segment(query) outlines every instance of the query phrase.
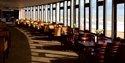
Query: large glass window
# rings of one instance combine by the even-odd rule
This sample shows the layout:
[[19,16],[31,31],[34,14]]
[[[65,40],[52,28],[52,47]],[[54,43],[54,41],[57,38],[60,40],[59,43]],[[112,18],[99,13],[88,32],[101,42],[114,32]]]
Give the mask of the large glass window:
[[55,22],[55,18],[56,14],[55,16],[55,10],[53,10],[53,22]]
[[39,14],[39,18],[41,21],[42,17],[42,9],[40,5],[39,8],[40,6],[39,12],[40,10]]
[[64,4],[64,26],[67,26],[67,1],[65,1]]
[[64,8],[63,3],[64,2],[60,3],[60,18],[59,16],[60,20],[60,23],[63,23],[64,19],[64,15],[63,17],[64,13]]
[[96,27],[96,0],[92,0],[92,31],[91,29],[92,33],[95,33]]
[[78,5],[80,0],[76,0],[76,5]]
[[63,10],[64,9],[60,10],[60,23],[63,23],[63,12],[64,14]]
[[53,22],[56,22],[56,4],[53,4],[53,9],[52,13],[53,11],[53,17],[52,15],[53,19]]
[[85,14],[86,16],[85,20],[86,22],[86,30],[89,30],[89,7],[87,7],[85,8],[86,12]]
[[38,14],[38,9],[36,5],[35,10],[35,20],[37,20]]
[[101,30],[103,30],[103,24],[104,26],[103,19],[103,6],[99,6],[99,8],[98,6],[99,10],[98,14],[99,12],[98,19],[98,28]]
[[67,18],[68,20],[67,19],[68,23],[67,21],[68,26],[70,26],[70,9],[68,9],[68,13],[66,14],[68,14]]
[[83,30],[84,30],[84,0],[80,0],[80,5],[81,3],[80,8],[80,29]]
[[43,4],[41,7],[41,12],[42,16],[41,14],[42,20],[43,21],[44,21],[43,17],[44,18],[43,8]]
[[111,30],[112,26],[112,15],[111,17],[112,13],[112,0],[107,0],[107,14],[106,27],[106,36],[111,37],[111,32],[112,28]]
[[124,38],[124,4],[117,4],[117,37]]
[[85,0],[85,3],[89,3],[89,0]]
[[44,21],[46,21],[46,10],[45,12],[46,7],[44,5],[43,13],[44,19],[43,17]]
[[76,8],[76,22],[78,28],[79,22],[79,8]]
[[71,13],[70,7],[70,3],[72,2],[68,1],[67,2],[67,26],[70,26],[70,11]]
[[50,9],[50,5],[48,5],[47,17],[48,22],[50,19],[51,21],[50,14],[51,16]]

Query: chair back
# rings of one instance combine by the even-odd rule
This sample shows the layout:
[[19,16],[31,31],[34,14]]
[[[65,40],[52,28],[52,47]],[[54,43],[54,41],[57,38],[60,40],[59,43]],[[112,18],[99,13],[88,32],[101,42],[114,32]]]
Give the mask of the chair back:
[[114,42],[112,43],[108,43],[107,48],[107,53],[106,57],[107,55],[107,60],[110,61],[114,61],[116,59],[117,53],[119,48],[120,42]]
[[105,62],[105,55],[106,51],[107,43],[102,43],[104,44],[95,44],[95,59],[96,63],[101,63]]
[[48,25],[44,25],[44,32],[48,32]]
[[62,27],[61,30],[62,34],[63,33],[67,32],[67,27]]
[[54,32],[54,36],[61,36],[61,27],[55,27]]

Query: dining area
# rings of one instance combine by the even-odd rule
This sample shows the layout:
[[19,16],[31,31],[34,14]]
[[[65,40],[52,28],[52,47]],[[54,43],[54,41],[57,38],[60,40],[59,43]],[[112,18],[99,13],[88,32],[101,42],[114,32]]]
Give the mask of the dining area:
[[103,34],[97,35],[93,34],[86,30],[84,31],[80,31],[77,29],[75,30],[73,30],[75,31],[71,33],[73,33],[71,37],[71,34],[67,33],[67,36],[65,32],[65,37],[62,38],[66,40],[63,41],[67,43],[64,43],[64,46],[67,51],[70,47],[74,47],[74,50],[78,52],[78,63],[93,63],[91,62],[96,63],[108,63],[117,62],[117,55],[119,54],[117,54],[120,43],[120,39],[117,39],[113,40],[109,38],[106,38]]
[[[115,39],[112,39],[104,36],[103,34],[103,30],[99,30],[95,31],[96,33],[97,34],[92,33],[88,30],[81,30],[78,28],[72,27],[74,28],[67,26],[62,25],[64,24],[58,23],[54,23],[56,22],[51,23],[45,22],[38,22],[36,21],[32,22],[30,21],[25,24],[21,24],[24,22],[19,22],[21,23],[16,25],[18,26],[31,28],[36,31],[46,35],[47,37],[48,35],[48,39],[52,41],[59,41],[60,43],[60,44],[62,51],[68,51],[72,50],[78,54],[78,63],[93,63],[91,62],[98,63],[108,63],[117,62],[120,60],[118,59],[119,53],[118,55],[119,51],[119,47],[121,44],[123,40],[119,38]],[[17,19],[17,23],[19,23],[18,21]],[[27,26],[30,25],[32,26]]]

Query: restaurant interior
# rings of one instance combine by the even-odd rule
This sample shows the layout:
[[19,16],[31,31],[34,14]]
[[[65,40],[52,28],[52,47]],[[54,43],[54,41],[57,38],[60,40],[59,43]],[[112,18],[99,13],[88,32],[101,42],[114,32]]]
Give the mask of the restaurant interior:
[[125,0],[0,0],[0,63],[125,63],[125,17]]

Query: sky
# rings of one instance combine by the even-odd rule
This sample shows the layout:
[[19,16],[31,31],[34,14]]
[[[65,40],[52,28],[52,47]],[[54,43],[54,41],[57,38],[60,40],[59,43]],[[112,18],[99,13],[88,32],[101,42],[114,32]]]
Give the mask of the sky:
[[[117,7],[118,11],[117,9],[117,15],[120,16],[124,16],[124,4],[118,4]],[[107,0],[107,16],[111,16],[112,14],[112,0]],[[93,14],[91,15],[96,15],[96,0],[92,0],[92,12]],[[84,15],[84,0],[81,0],[80,4],[81,2],[81,10],[80,10],[82,15]],[[103,14],[103,6],[99,6],[99,16],[102,16]],[[86,15],[90,15],[88,13],[90,12],[86,12]],[[90,2],[88,1],[90,0],[86,0],[86,3]],[[90,9],[85,9],[88,11]],[[100,0],[98,1],[102,1],[104,0]],[[78,3],[78,1],[75,2]]]
[[[107,16],[111,16],[112,12],[111,13],[112,9],[112,0],[107,0]],[[118,10],[117,15],[119,16],[123,16],[124,14],[124,4],[118,4],[117,7]],[[96,0],[92,0],[92,12],[94,16],[96,13]],[[99,14],[100,16],[104,14],[102,14],[103,12],[103,6],[99,6]],[[84,9],[84,5],[83,6],[82,4],[84,4],[84,1],[85,0],[81,0],[81,4],[81,8],[82,6],[81,10],[85,10]],[[89,2],[89,0],[86,0],[86,2]],[[102,1],[104,0],[99,0]],[[85,11],[83,11],[83,12],[84,12]]]

